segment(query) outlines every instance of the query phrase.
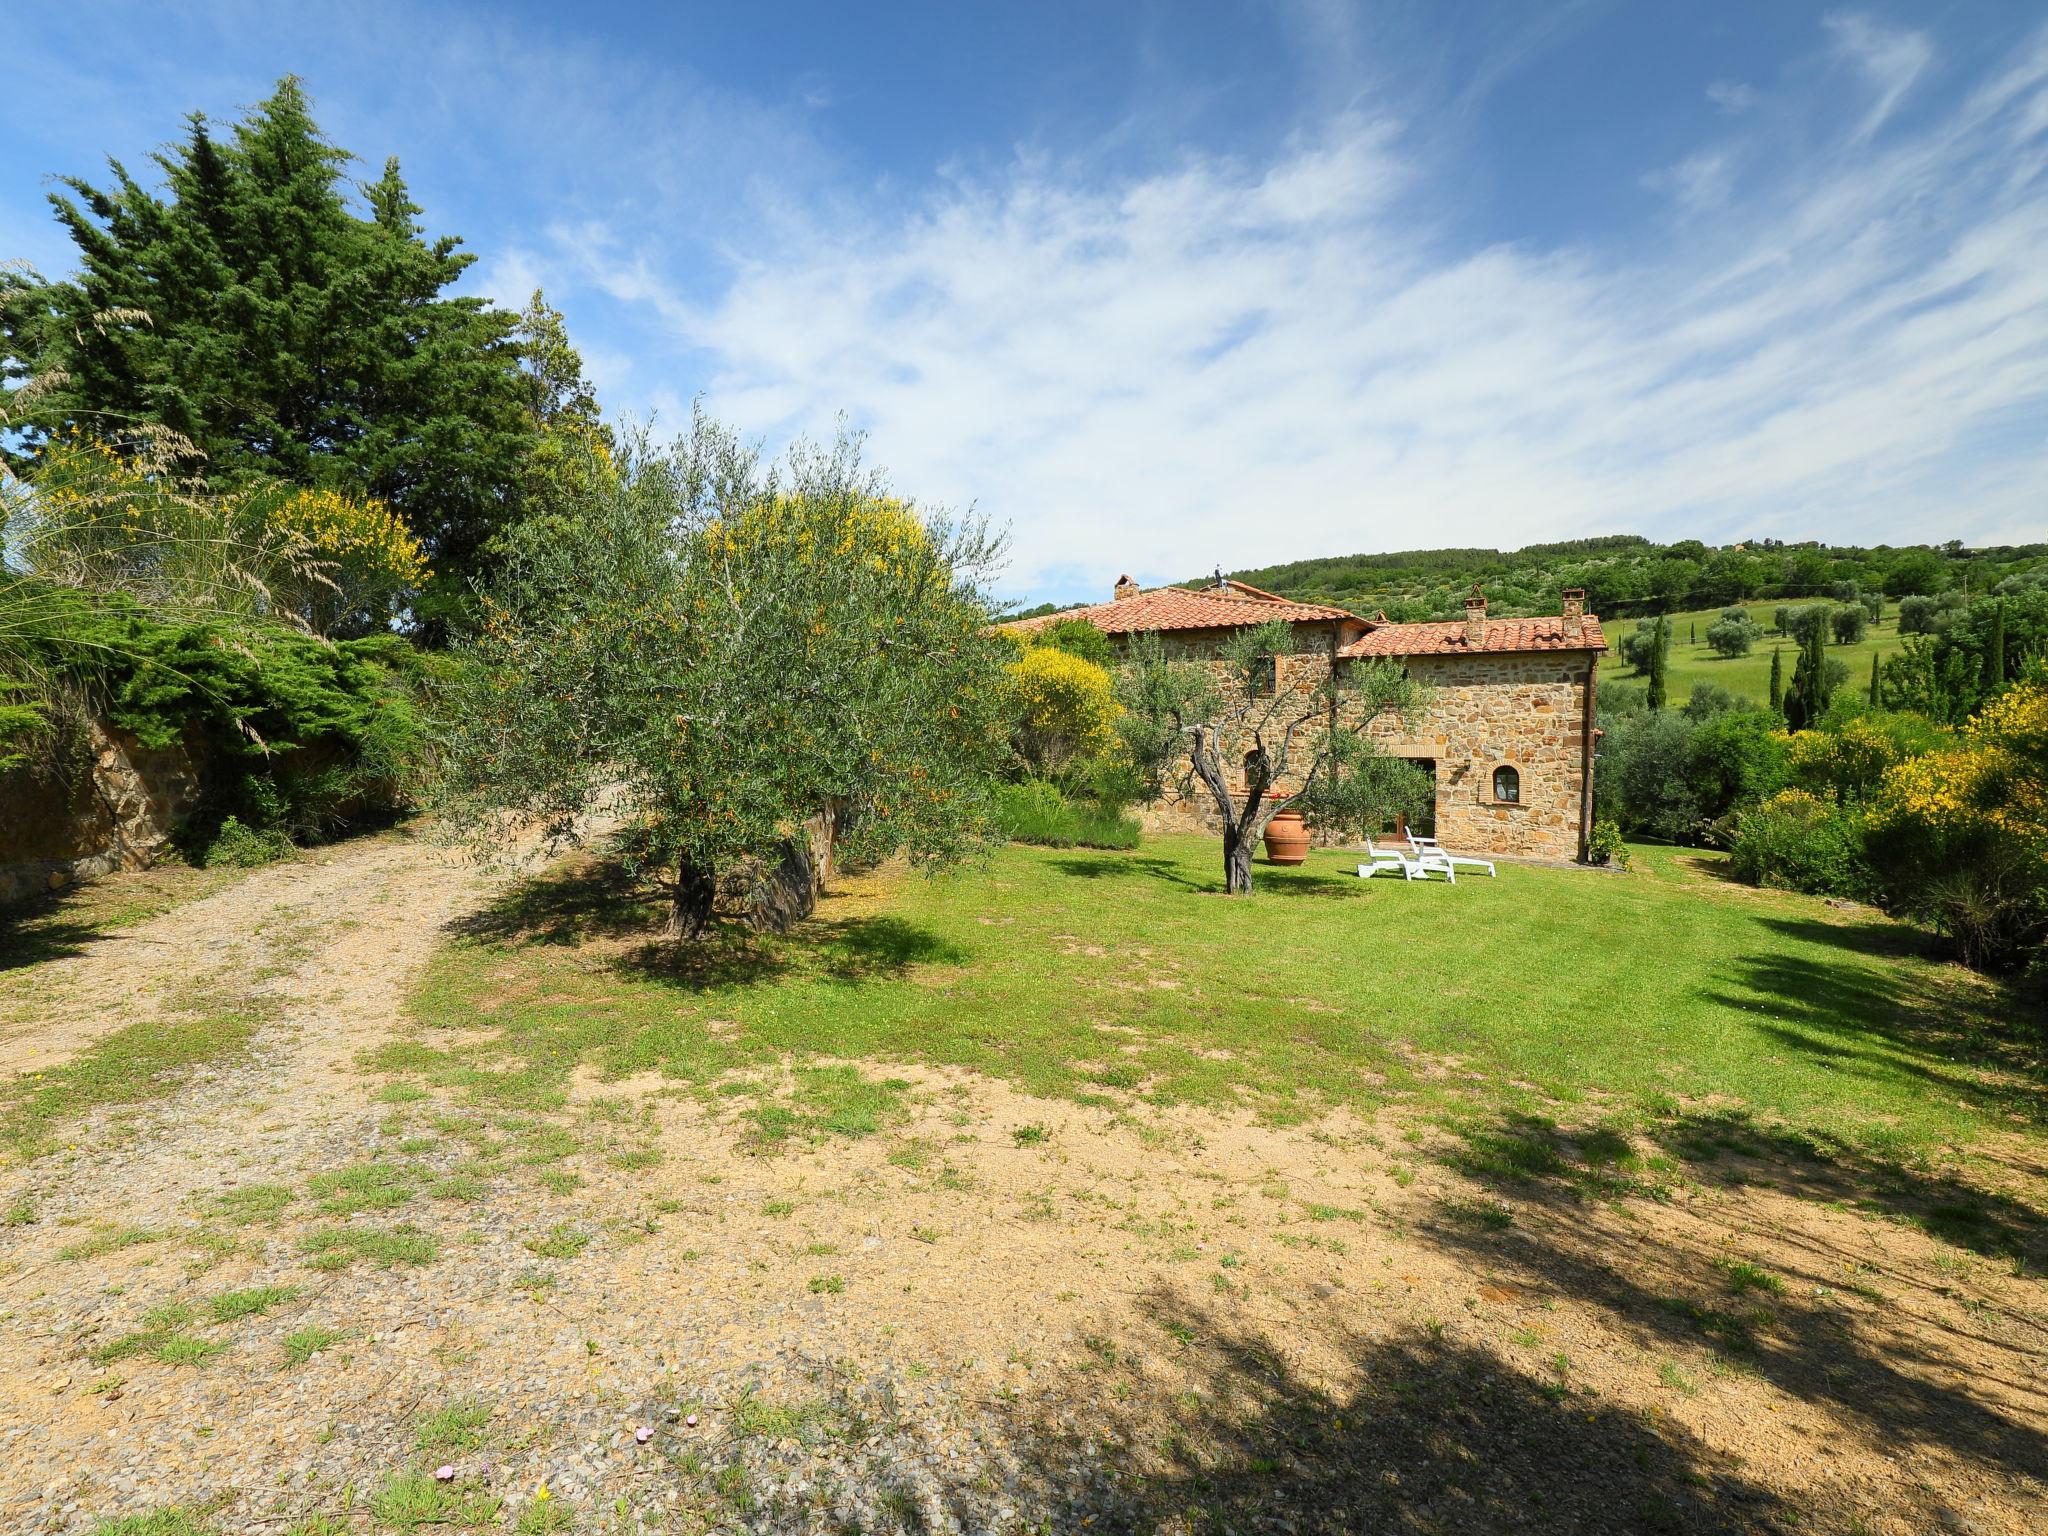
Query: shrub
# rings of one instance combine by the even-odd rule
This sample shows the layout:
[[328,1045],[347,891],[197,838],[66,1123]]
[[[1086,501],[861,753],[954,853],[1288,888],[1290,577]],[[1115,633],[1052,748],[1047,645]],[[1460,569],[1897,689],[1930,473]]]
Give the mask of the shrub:
[[1058,774],[1074,762],[1102,756],[1116,744],[1112,725],[1119,711],[1108,671],[1102,666],[1063,649],[1048,645],[1033,647],[1008,668],[1013,698],[1013,740],[1021,757],[1036,774]]
[[1850,644],[1862,641],[1870,616],[1860,604],[1839,606],[1829,618],[1836,644]]
[[1717,712],[1700,723],[1692,734],[1689,756],[1689,779],[1700,818],[1712,821],[1725,817],[1733,810],[1758,802],[1784,786],[1786,742],[1777,717],[1764,711],[1747,708]]
[[1053,847],[1079,846],[1110,849],[1132,849],[1139,845],[1141,829],[1136,817],[1084,800],[1071,800],[1054,785],[1040,780],[1003,786],[998,793],[997,822],[1004,835],[1017,842]]
[[1639,676],[1649,671],[1657,637],[1657,621],[1645,619],[1619,641],[1618,652],[1623,661]]
[[1907,758],[1888,769],[1871,797],[1871,859],[1884,879],[1888,906],[1928,924],[1951,941],[1967,964],[1998,967],[2023,964],[2048,937],[2048,677],[2039,672],[2007,690],[1968,724],[1956,746]]
[[1724,713],[1753,709],[1753,706],[1747,698],[1717,684],[1703,683],[1695,685],[1681,712],[1685,717],[1696,722],[1702,722]]
[[1839,803],[1864,800],[1894,764],[1940,745],[1945,734],[1918,715],[1875,711],[1852,712],[1841,709],[1840,703],[1816,728],[1796,734],[1786,743],[1785,772],[1790,783],[1819,795],[1831,796]]
[[1034,648],[1043,647],[1062,651],[1104,668],[1111,666],[1112,656],[1108,638],[1101,629],[1083,619],[1062,619],[1047,625],[1028,638],[1027,645]]
[[1596,822],[1588,842],[1588,859],[1590,863],[1603,866],[1610,865],[1626,870],[1630,864],[1629,856],[1619,828],[1610,819]]
[[1816,894],[1865,898],[1871,893],[1871,877],[1863,859],[1863,833],[1860,815],[1799,789],[1787,789],[1736,815],[1731,846],[1731,866],[1738,877],[1753,884],[1777,886]]
[[230,815],[223,820],[214,836],[197,852],[196,861],[203,867],[251,868],[272,862],[287,856],[293,851],[293,844],[283,831],[275,827],[263,828],[245,826],[236,816]]
[[1667,842],[1686,842],[1694,833],[1701,813],[1692,782],[1691,756],[1693,725],[1677,712],[1659,711],[1625,719],[1612,728],[1601,750],[1602,770],[1595,778],[1596,796],[1604,813],[1612,817],[1626,833]]

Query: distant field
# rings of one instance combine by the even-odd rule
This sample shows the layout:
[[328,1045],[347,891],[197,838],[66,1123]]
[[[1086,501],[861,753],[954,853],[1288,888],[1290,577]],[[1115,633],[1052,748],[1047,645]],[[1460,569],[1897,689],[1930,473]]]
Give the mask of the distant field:
[[[1767,702],[1772,648],[1784,648],[1784,676],[1788,685],[1796,658],[1796,642],[1771,630],[1774,611],[1785,602],[1774,599],[1742,605],[1765,631],[1748,656],[1730,659],[1717,656],[1705,642],[1706,631],[1723,611],[1719,608],[1673,614],[1673,636],[1667,671],[1669,702],[1675,706],[1685,704],[1697,684],[1710,682],[1760,702]],[[1864,640],[1844,647],[1829,643],[1828,655],[1847,663],[1851,687],[1867,689],[1872,655],[1891,656],[1902,647],[1895,612],[1888,608],[1884,620],[1867,628]],[[1636,675],[1618,660],[1620,641],[1644,620],[1621,619],[1604,625],[1610,646],[1615,652],[1602,676],[1634,679]],[[1818,599],[1790,600],[1794,609]],[[1688,639],[1696,631],[1697,643]]]

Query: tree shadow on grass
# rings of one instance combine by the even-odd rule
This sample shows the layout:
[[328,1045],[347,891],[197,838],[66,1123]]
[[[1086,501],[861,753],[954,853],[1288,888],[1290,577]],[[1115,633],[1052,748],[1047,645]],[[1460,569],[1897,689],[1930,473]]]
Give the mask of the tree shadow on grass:
[[[1760,1001],[1773,1013],[1772,1021],[1757,1025],[1759,1031],[1831,1070],[1875,1081],[1909,1081],[1917,1091],[1931,1090],[1983,1112],[2018,1117],[2025,1123],[2048,1124],[2048,1041],[2040,1012],[2023,1004],[2010,990],[1967,977],[1945,985],[1945,972],[1914,975],[1895,970],[1877,972],[1793,954],[1773,953],[1735,958],[1726,974],[1735,985],[1726,992],[1707,992],[1708,999],[1740,1013],[1754,1014]],[[1787,924],[1788,928],[1814,927],[1826,935],[1829,925]]]
[[926,929],[891,916],[850,919],[811,919],[782,936],[758,934],[737,924],[722,924],[692,942],[671,942],[655,937],[666,912],[661,891],[653,883],[636,877],[616,862],[599,860],[522,880],[481,910],[450,922],[445,932],[505,948],[609,946],[608,963],[620,973],[696,992],[756,985],[806,970],[850,985],[902,976],[925,964],[963,962],[967,952]]
[[[909,1532],[993,1529],[992,1503],[1012,1505],[1033,1529],[1113,1533],[1288,1532],[1327,1536],[1374,1531],[1470,1536],[1503,1531],[1732,1533],[1779,1530],[1780,1501],[1683,1429],[1531,1375],[1486,1348],[1411,1331],[1371,1338],[1335,1303],[1273,1334],[1230,1309],[1199,1305],[1157,1289],[1139,1298],[1137,1310],[1167,1347],[1131,1355],[1109,1339],[1089,1339],[1097,1358],[1036,1403],[996,1400],[972,1435],[978,1453],[963,1466],[949,1453],[916,1458],[938,1471],[935,1498],[891,1500]],[[1351,1387],[1326,1388],[1296,1364],[1303,1330],[1335,1340]]]
[[1806,918],[1772,916],[1761,919],[1763,926],[1787,938],[1811,944],[1843,948],[1862,955],[1892,958],[1919,957],[1940,958],[1942,945],[1936,935],[1906,923],[1875,917],[1832,923]]
[[1072,878],[1087,880],[1148,879],[1194,891],[1221,889],[1221,881],[1210,882],[1191,877],[1179,863],[1162,857],[1105,853],[1092,856],[1064,856],[1048,860],[1049,867]]
[[[2048,1412],[2019,1317],[2000,1323],[2009,1336],[1941,1304],[1941,1289],[1896,1261],[1873,1271],[1871,1244],[1842,1245],[1814,1230],[1772,1230],[1784,1279],[1731,1282],[1729,1264],[1760,1236],[1744,1214],[1688,1202],[1682,1223],[1616,1217],[1608,1205],[1615,1196],[1654,1191],[1616,1148],[1628,1145],[1610,1133],[1572,1137],[1528,1116],[1480,1123],[1460,1131],[1465,1144],[1445,1161],[1485,1180],[1515,1203],[1498,1221],[1474,1223],[1452,1209],[1423,1224],[1419,1236],[1482,1272],[1507,1273],[1530,1288],[1593,1304],[1644,1348],[1712,1347],[1788,1394],[1865,1429],[1873,1443],[1921,1442],[1977,1466],[2048,1485],[2048,1440],[2039,1429]],[[1834,1142],[1762,1129],[1727,1114],[1678,1114],[1649,1128],[1647,1140],[1691,1163],[1698,1174],[1734,1152],[1734,1182],[1769,1185],[1803,1199],[1859,1205],[1910,1220],[1981,1252],[2048,1257],[2041,1214],[2015,1199],[1987,1194],[1943,1175],[1877,1162]],[[1873,1292],[1870,1307],[1850,1309],[1834,1298],[1866,1272],[1911,1295],[1910,1309]],[[1964,1374],[1954,1352],[1966,1345],[1976,1352]]]
[[[1063,857],[1049,860],[1049,867],[1069,877],[1086,880],[1147,879],[1194,893],[1219,895],[1224,892],[1219,843],[1217,857],[1219,870],[1214,878],[1192,876],[1180,862],[1157,856],[1106,855],[1095,858]],[[1357,894],[1366,883],[1353,874],[1331,875],[1312,870],[1255,864],[1251,902],[1268,895],[1297,897]]]

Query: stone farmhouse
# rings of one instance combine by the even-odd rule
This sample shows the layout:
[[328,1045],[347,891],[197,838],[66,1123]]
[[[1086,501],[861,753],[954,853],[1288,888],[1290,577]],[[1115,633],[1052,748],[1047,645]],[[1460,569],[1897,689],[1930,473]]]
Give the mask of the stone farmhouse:
[[[1170,652],[1193,658],[1213,657],[1232,633],[1278,619],[1291,626],[1292,652],[1275,658],[1270,687],[1312,693],[1335,670],[1372,658],[1398,659],[1432,694],[1429,710],[1410,721],[1382,718],[1369,729],[1384,751],[1417,762],[1435,780],[1433,826],[1417,825],[1459,852],[1584,860],[1592,823],[1596,670],[1606,648],[1599,619],[1584,612],[1583,590],[1565,590],[1559,616],[1489,620],[1485,598],[1475,585],[1462,622],[1395,623],[1330,606],[1295,602],[1219,575],[1213,586],[1142,589],[1127,576],[1116,582],[1112,601],[1011,623],[1005,628],[1027,633],[1064,620],[1088,621],[1120,648],[1141,633],[1156,632]],[[1207,821],[1214,812],[1204,803],[1178,802],[1158,809]]]

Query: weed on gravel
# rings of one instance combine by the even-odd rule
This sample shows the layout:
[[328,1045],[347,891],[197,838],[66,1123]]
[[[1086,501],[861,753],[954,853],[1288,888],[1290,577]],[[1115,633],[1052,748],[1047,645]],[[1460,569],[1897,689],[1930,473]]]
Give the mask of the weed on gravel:
[[219,1527],[198,1513],[176,1505],[159,1510],[117,1518],[105,1518],[96,1522],[91,1530],[91,1536],[219,1536]]
[[425,1265],[440,1257],[438,1240],[408,1223],[391,1228],[319,1227],[301,1239],[300,1247],[310,1267],[322,1270],[343,1270],[361,1259],[384,1269],[402,1265]]
[[162,1241],[162,1233],[137,1225],[102,1225],[83,1241],[58,1249],[57,1258],[67,1261],[81,1261],[95,1259],[134,1246]]
[[273,1183],[257,1183],[239,1186],[201,1198],[201,1205],[210,1215],[235,1225],[274,1224],[296,1197],[290,1186]]
[[420,1421],[416,1434],[416,1447],[423,1452],[455,1452],[473,1450],[483,1443],[483,1430],[494,1413],[490,1406],[475,1398],[459,1398],[430,1414]]
[[524,1240],[524,1246],[538,1257],[554,1259],[570,1259],[579,1255],[591,1242],[591,1235],[570,1224],[556,1224],[545,1234]]
[[315,1355],[343,1341],[347,1336],[343,1331],[319,1325],[310,1325],[287,1336],[282,1342],[284,1355],[283,1368],[290,1369],[305,1363]]
[[206,1305],[212,1322],[222,1324],[247,1317],[264,1315],[273,1308],[295,1299],[302,1292],[299,1286],[276,1286],[272,1285],[224,1292],[209,1299]]
[[368,1505],[371,1516],[386,1527],[402,1530],[451,1526],[469,1528],[495,1522],[503,1502],[486,1493],[476,1483],[442,1484],[429,1475],[416,1473],[393,1476],[372,1493]]
[[143,1314],[143,1329],[118,1338],[90,1352],[90,1361],[101,1367],[136,1356],[148,1357],[173,1366],[200,1364],[227,1349],[226,1343],[197,1339],[187,1331],[196,1320],[196,1313],[187,1303],[166,1303]]
[[415,1195],[420,1179],[420,1171],[409,1166],[373,1161],[316,1175],[308,1183],[309,1190],[318,1199],[319,1209],[327,1215],[346,1216],[359,1212],[388,1210],[410,1201]]

